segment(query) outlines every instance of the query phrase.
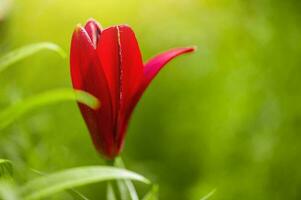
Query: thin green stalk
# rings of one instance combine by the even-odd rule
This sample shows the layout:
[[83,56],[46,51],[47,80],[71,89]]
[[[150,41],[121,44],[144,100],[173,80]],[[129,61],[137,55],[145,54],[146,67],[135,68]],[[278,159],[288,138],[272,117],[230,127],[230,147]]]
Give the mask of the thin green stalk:
[[[107,186],[107,192],[106,199],[109,200],[117,200],[117,198],[115,194],[114,187],[114,181],[108,181]],[[114,166],[115,159],[113,160],[106,160],[106,165],[111,167]]]

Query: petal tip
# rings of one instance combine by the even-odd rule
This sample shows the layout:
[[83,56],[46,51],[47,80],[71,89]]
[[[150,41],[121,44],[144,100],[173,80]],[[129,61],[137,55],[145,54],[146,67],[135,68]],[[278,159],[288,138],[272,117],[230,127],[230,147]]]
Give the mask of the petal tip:
[[134,32],[131,26],[127,24],[122,24],[115,26],[117,27],[121,30],[127,30],[134,33]]
[[184,47],[186,48],[183,48],[187,50],[184,50],[184,52],[189,53],[190,52],[194,52],[198,50],[198,47],[195,45],[191,45],[193,46]]
[[85,22],[87,23],[92,22],[95,23],[93,22],[98,23],[93,17],[92,17],[91,17]]
[[198,47],[195,45],[192,46],[188,48],[192,49],[191,50],[191,52],[194,52],[198,50]]
[[121,24],[116,26],[120,27],[118,28],[124,28],[122,27],[127,28],[132,28],[127,24]]
[[99,22],[93,18],[92,17],[90,18],[86,21],[85,26],[90,25],[88,24],[93,24],[95,26],[99,29],[101,29],[101,26]]
[[74,33],[78,33],[82,31],[83,29],[82,25],[80,24],[78,24],[75,26]]

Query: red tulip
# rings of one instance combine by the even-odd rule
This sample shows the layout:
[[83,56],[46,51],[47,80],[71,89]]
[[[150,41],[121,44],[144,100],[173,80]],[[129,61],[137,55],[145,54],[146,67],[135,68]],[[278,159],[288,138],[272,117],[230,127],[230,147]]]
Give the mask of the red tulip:
[[101,101],[101,109],[94,110],[84,105],[79,103],[79,107],[91,135],[94,144],[97,150],[107,158],[112,159],[118,155],[122,148],[128,123],[131,115],[138,101],[149,84],[165,64],[177,56],[186,53],[194,51],[194,48],[176,48],[156,56],[144,64],[143,63],[139,47],[133,30],[128,25],[122,25],[114,26],[104,29],[94,20],[89,20],[84,27],[77,26],[72,36],[70,59],[72,84],[75,89],[83,90],[90,93],[96,97]]

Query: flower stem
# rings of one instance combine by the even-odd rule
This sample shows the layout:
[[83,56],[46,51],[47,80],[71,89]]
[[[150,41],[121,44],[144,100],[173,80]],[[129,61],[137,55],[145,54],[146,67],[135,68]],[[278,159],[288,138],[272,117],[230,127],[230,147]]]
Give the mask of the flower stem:
[[[114,181],[110,180],[112,181],[108,181],[107,186],[107,194],[106,199],[109,200],[117,200],[117,198],[115,194],[114,185]],[[106,165],[112,167],[113,167],[115,163],[115,159],[111,160],[106,160]]]
[[117,159],[112,159],[114,160],[106,160],[106,165],[109,166],[114,166],[115,164],[115,160]]

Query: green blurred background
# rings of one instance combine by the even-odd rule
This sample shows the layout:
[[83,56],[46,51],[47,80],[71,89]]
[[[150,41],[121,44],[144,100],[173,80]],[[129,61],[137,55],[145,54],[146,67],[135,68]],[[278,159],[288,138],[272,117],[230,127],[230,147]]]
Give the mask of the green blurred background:
[[[5,14],[7,0],[0,0],[2,4],[0,16],[0,53],[2,54],[20,46],[41,41],[51,41],[61,45],[68,53],[72,33],[76,24],[83,23],[91,17],[96,19],[105,27],[112,25],[125,23],[131,25],[135,31],[145,60],[158,53],[173,47],[192,45],[198,45],[198,52],[178,58],[170,63],[157,77],[144,95],[135,111],[130,124],[124,150],[122,156],[128,168],[144,175],[160,185],[160,200],[196,200],[216,187],[217,191],[211,199],[258,200],[294,200],[301,199],[301,67],[301,1],[293,0],[148,0],[11,0],[10,10]],[[21,182],[36,175],[29,170],[33,168],[46,172],[50,172],[71,167],[104,163],[94,149],[82,118],[75,103],[66,102],[42,108],[20,119],[0,133],[0,157],[10,159],[14,162],[17,179]],[[63,60],[54,53],[45,51],[16,64],[11,68],[0,74],[0,105],[2,109],[12,103],[46,90],[62,87],[71,87],[70,80],[68,59]],[[92,199],[101,199],[105,184],[96,184],[79,188],[82,192]],[[137,183],[141,194],[149,188]],[[58,199],[68,199],[58,195]]]

